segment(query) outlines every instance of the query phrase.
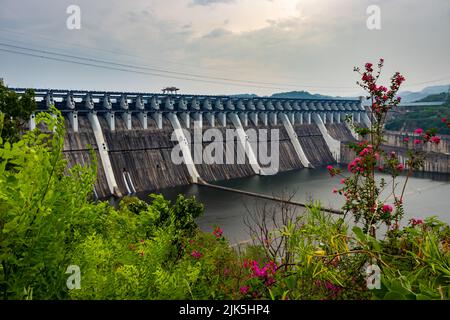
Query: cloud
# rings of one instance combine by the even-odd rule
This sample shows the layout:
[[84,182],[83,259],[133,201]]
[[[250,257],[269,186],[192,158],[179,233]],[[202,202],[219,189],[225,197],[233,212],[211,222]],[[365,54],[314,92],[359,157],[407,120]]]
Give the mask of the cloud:
[[224,36],[231,35],[232,33],[232,32],[226,29],[222,28],[217,28],[215,29],[214,29],[210,32],[204,36],[202,37],[205,38],[219,38]]
[[221,3],[232,3],[236,1],[234,0],[192,0],[192,5],[194,5],[207,6],[216,4]]
[[[297,84],[300,89],[312,90],[301,85],[356,87],[352,67],[382,57],[386,59],[386,75],[396,71],[407,72],[407,84],[423,82],[448,76],[450,43],[445,41],[450,25],[448,17],[450,6],[448,0],[434,0],[432,5],[423,7],[421,0],[378,1],[382,11],[382,30],[370,32],[366,27],[366,8],[373,0],[349,0],[344,2],[332,0],[278,0],[273,2],[260,0],[137,0],[130,2],[115,0],[93,2],[89,0],[77,0],[82,10],[82,30],[70,31],[65,28],[66,8],[73,0],[61,0],[55,4],[53,0],[32,1],[0,0],[3,6],[0,12],[0,36],[24,42],[30,47],[34,46],[73,54],[138,65],[145,65],[178,72],[204,74],[216,77]],[[184,92],[201,93],[228,93],[251,92],[264,95],[280,89],[239,87],[191,82],[174,79],[155,78],[117,72],[43,61],[0,53],[0,69],[6,80],[19,86],[74,87],[126,90],[150,90],[166,85],[181,87]],[[346,95],[348,91],[324,89],[321,93]],[[13,29],[27,35],[19,36],[2,32],[1,28]],[[220,3],[231,3],[234,5],[208,6]],[[121,55],[107,53],[120,51]],[[34,37],[33,33],[47,38]],[[89,50],[92,46],[99,50]],[[16,70],[20,66],[24,71]],[[404,88],[414,90],[420,88]]]

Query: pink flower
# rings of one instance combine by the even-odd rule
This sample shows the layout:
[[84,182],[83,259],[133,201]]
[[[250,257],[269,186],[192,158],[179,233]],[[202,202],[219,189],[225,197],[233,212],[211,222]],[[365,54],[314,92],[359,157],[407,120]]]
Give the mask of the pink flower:
[[348,165],[348,171],[352,172],[354,167],[355,167],[355,163],[353,162],[352,162]]
[[404,170],[404,165],[400,163],[400,164],[397,165],[397,170],[402,171]]
[[405,81],[405,77],[401,75],[401,74],[397,72],[396,75],[395,79],[395,83],[399,86]]
[[348,166],[348,170],[353,173],[359,172],[363,172],[364,170],[364,168],[359,166],[362,159],[358,157],[359,158],[355,158]]
[[200,259],[201,255],[201,253],[199,251],[195,250],[191,253],[191,256],[197,259]]
[[417,145],[421,143],[422,141],[418,139],[416,139],[415,141],[414,139],[414,144]]
[[337,192],[338,194],[338,190],[335,188],[333,188],[332,192],[336,194]]
[[[362,77],[362,80],[365,82],[372,82],[374,80],[372,75],[367,73],[368,72],[365,72]],[[372,85],[373,87],[373,84]]]
[[244,286],[240,287],[240,292],[245,295],[248,293],[249,289],[249,287],[247,286]]
[[267,273],[267,269],[266,267],[260,268],[259,267],[258,263],[255,261],[253,261],[252,269],[253,273],[253,276],[258,277],[266,277]]
[[404,142],[409,142],[409,138],[407,137],[405,137],[404,140]]
[[223,233],[223,230],[218,226],[216,226],[212,233],[217,237],[215,238],[219,238],[222,237]]
[[441,119],[442,123],[447,123],[447,118],[443,118]]
[[251,262],[251,265],[252,277],[267,278],[273,276],[278,268],[275,262],[272,261],[266,264],[265,264],[263,268],[260,268],[258,262],[254,260],[254,261]]
[[358,154],[362,157],[364,156],[370,152],[369,148],[365,148]]
[[421,219],[416,219],[414,218],[410,220],[410,224],[414,227],[417,225],[420,225],[424,223],[425,222]]
[[383,212],[388,213],[392,213],[393,209],[394,208],[390,205],[385,204],[384,206],[383,204],[382,210]]
[[373,70],[373,64],[371,63],[366,63],[365,66],[366,71],[368,72],[372,72]]
[[345,184],[346,180],[345,178],[342,178],[340,181],[341,184]]
[[336,175],[337,171],[332,165],[328,165],[327,167],[327,171],[328,170],[330,175],[333,177]]
[[440,143],[441,139],[441,138],[437,136],[433,136],[431,139],[432,142],[438,145]]
[[335,285],[328,281],[326,283],[325,281],[325,286],[327,290],[331,291],[335,294],[337,294],[343,289],[340,287]]
[[423,129],[419,128],[415,130],[414,133],[418,135],[422,134],[423,133]]

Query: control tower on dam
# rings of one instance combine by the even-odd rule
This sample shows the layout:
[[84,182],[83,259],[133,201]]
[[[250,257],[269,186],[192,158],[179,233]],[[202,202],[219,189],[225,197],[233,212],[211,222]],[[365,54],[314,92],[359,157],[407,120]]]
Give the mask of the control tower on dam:
[[[308,167],[313,168],[341,161],[341,142],[354,140],[356,136],[344,119],[349,116],[357,123],[369,125],[371,121],[359,100],[288,99],[276,98],[240,98],[225,96],[195,95],[177,95],[146,93],[69,90],[51,90],[35,89],[38,111],[48,111],[53,104],[63,114],[66,125],[64,152],[70,166],[77,164],[87,164],[92,162],[89,145],[93,148],[98,160],[98,172],[95,193],[98,198],[123,195],[204,181],[210,182],[254,175],[262,175]],[[277,152],[278,160],[274,169],[260,155],[264,152],[272,157]],[[31,115],[30,129],[36,128],[35,115]],[[22,94],[26,89],[15,88],[16,93]],[[215,148],[214,152],[206,152],[214,144]],[[224,155],[217,154],[219,149]],[[266,150],[261,151],[261,144]]]

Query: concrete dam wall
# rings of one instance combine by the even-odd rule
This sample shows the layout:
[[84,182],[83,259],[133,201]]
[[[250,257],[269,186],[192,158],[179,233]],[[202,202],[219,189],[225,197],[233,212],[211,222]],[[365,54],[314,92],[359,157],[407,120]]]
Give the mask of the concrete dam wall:
[[[165,95],[138,93],[93,92],[59,90],[41,90],[35,89],[39,111],[47,111],[53,105],[64,115],[67,130],[64,151],[70,167],[76,164],[85,165],[91,163],[91,147],[98,163],[97,179],[94,190],[97,197],[104,198],[113,195],[119,196],[139,192],[149,192],[164,188],[184,185],[203,180],[211,182],[260,174],[267,174],[304,168],[322,166],[341,161],[341,141],[350,141],[354,137],[343,120],[349,115],[358,120],[366,113],[358,100],[321,100],[254,98],[250,99],[216,96]],[[272,173],[272,163],[267,163],[261,155],[266,154],[270,159],[277,153],[276,171]],[[33,115],[30,121],[30,129],[36,126]],[[227,152],[232,155],[234,161],[228,162]],[[233,134],[232,139],[226,139],[229,132]],[[20,94],[24,89],[13,89]],[[173,160],[178,156],[183,161]],[[200,142],[195,139],[200,136]]]
[[97,181],[94,190],[97,196],[105,196],[110,194],[107,183],[104,169],[100,160],[99,150],[92,130],[87,117],[80,117],[79,122],[79,128],[78,132],[74,132],[67,119],[66,120],[66,135],[64,143],[64,155],[68,162],[68,166],[72,167],[77,164],[83,165],[83,166],[91,164],[92,162],[91,152],[93,151],[97,160]]
[[[189,184],[189,174],[185,166],[173,164],[171,160],[171,152],[175,144],[170,138],[173,130],[167,120],[163,122],[163,126],[159,130],[153,120],[149,118],[149,125],[147,129],[137,126],[130,130],[125,127],[123,119],[118,118],[116,130],[111,131],[102,118],[101,122],[106,142],[109,148],[109,154],[115,178],[119,189],[122,194],[153,190],[180,185]],[[133,121],[133,124],[137,125],[139,121]]]

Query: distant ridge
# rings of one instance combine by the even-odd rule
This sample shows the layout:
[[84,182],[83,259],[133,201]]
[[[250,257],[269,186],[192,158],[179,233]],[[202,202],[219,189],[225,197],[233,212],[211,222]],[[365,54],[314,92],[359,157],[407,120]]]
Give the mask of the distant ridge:
[[448,92],[450,85],[440,85],[436,86],[429,86],[418,92],[405,91],[399,93],[399,96],[402,97],[402,102],[406,103],[411,102],[415,102],[425,98],[431,95],[434,95]]
[[[340,100],[357,99],[357,97],[348,97],[332,96],[317,94],[313,94],[306,91],[292,91],[290,92],[284,92],[272,94],[270,97],[273,98],[297,99],[331,99],[336,100],[336,99]],[[255,94],[236,94],[234,95],[230,95],[231,97],[242,98],[254,98],[261,97]],[[263,96],[266,97],[268,96]]]
[[298,99],[340,99],[344,100],[349,99],[358,99],[355,97],[350,97],[330,96],[318,94],[312,94],[306,91],[294,91],[290,92],[276,93],[271,96],[273,98],[277,98]]
[[254,94],[237,94],[233,95],[230,95],[230,97],[241,98],[255,98],[259,97],[258,95]]
[[[438,95],[442,93],[448,93],[450,85],[437,85],[427,87],[418,92],[404,91],[398,94],[402,99],[402,103],[407,103],[416,102],[426,98],[432,95]],[[272,98],[300,99],[327,99],[348,100],[359,99],[355,96],[351,97],[331,96],[319,94],[313,94],[307,91],[292,91],[290,92],[285,92],[275,93],[270,96]],[[241,94],[231,95],[231,97],[242,98],[256,98],[261,96],[254,94],[247,93],[249,94]],[[365,104],[371,104],[367,101],[364,101]]]

